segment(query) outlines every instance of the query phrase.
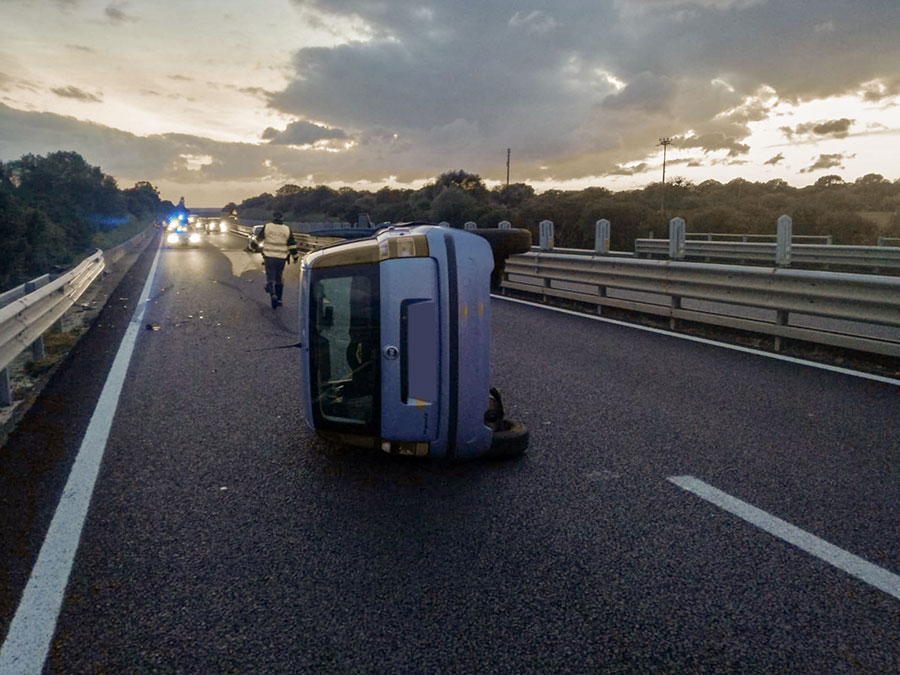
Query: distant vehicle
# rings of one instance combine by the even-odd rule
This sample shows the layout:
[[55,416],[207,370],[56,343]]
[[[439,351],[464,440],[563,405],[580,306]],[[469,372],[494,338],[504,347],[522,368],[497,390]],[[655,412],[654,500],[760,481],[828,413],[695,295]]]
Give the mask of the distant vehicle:
[[200,234],[184,222],[177,219],[172,219],[169,224],[167,237],[166,238],[167,244],[171,247],[185,247],[199,244],[201,240]]
[[228,221],[224,219],[214,218],[210,218],[205,220],[205,228],[208,233],[224,233],[228,231]]
[[500,393],[490,387],[490,280],[495,257],[528,251],[532,240],[527,230],[494,230],[492,243],[474,233],[428,224],[408,224],[379,229],[374,236],[337,243],[306,254],[301,263],[300,304],[300,343],[307,424],[324,438],[343,444],[380,449],[389,453],[452,459],[517,455],[525,450],[529,438],[525,425],[505,419]]
[[264,246],[264,240],[260,238],[264,229],[264,225],[255,225],[248,239],[246,250],[251,252],[262,253]]

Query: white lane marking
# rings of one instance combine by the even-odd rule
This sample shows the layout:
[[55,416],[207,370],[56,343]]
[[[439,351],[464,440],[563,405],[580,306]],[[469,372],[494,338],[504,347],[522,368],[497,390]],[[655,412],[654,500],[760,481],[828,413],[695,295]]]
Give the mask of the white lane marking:
[[130,360],[141,325],[158,264],[162,243],[162,238],[136,308],[119,348],[78,452],[38,557],[30,576],[0,652],[0,675],[17,675],[41,672],[51,643],[99,469]]
[[842,570],[854,577],[900,600],[900,577],[805,531],[760,509],[727,494],[692,476],[674,476],[667,479],[682,488],[773,535]]
[[616,320],[520,299],[500,295],[492,294],[492,298],[549,310],[597,321],[644,331],[681,339],[724,348],[806,366],[897,386],[900,386],[900,379],[885,377],[807,360],[772,353],[741,346],[674,332],[627,322]]

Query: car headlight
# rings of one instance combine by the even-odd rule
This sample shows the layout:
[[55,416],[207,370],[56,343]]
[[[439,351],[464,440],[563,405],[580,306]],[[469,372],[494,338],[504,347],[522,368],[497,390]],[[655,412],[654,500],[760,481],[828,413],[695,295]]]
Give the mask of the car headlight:
[[176,233],[173,232],[168,235],[167,240],[168,244],[174,244],[178,243],[180,238],[179,237]]
[[189,237],[189,242],[192,243],[197,243],[201,241],[201,236],[197,233],[191,233]]
[[228,231],[228,226],[226,221],[221,221],[219,225],[220,232],[224,233]]

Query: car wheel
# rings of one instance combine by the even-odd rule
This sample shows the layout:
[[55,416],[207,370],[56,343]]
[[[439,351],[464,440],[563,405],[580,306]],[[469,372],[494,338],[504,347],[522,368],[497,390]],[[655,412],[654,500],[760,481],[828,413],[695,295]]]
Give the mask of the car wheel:
[[495,291],[499,290],[503,275],[506,259],[511,255],[530,252],[532,240],[530,231],[523,229],[505,229],[483,228],[470,231],[484,238],[490,243],[493,252],[494,264],[491,276],[491,289]]
[[503,420],[493,434],[491,446],[485,456],[490,457],[518,457],[527,449],[529,435],[528,431],[524,424],[508,420]]
[[524,229],[518,229],[478,228],[470,231],[488,240],[496,257],[501,256],[505,258],[511,255],[525,253],[530,251],[532,243],[531,231]]

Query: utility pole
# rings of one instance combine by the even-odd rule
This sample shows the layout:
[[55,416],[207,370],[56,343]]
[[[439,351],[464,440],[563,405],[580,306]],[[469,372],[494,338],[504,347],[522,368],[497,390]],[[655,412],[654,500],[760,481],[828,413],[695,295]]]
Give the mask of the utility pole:
[[659,144],[657,145],[662,145],[664,149],[663,168],[662,173],[662,212],[665,217],[665,178],[666,160],[666,156],[667,146],[671,143],[671,139],[667,137],[659,138]]
[[507,151],[506,174],[506,186],[509,187],[510,177],[510,159],[511,149],[508,148]]

